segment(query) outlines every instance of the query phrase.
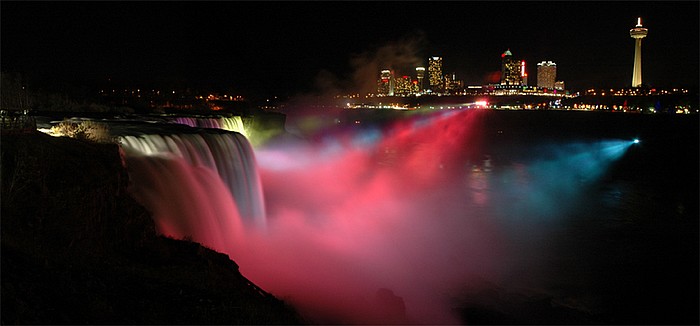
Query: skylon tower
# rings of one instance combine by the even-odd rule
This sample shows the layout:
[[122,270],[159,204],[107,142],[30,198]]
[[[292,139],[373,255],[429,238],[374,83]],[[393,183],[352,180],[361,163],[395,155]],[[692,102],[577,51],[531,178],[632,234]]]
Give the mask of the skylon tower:
[[634,28],[630,30],[630,36],[635,39],[635,52],[633,69],[632,82],[632,87],[640,87],[642,84],[642,74],[641,45],[642,39],[647,36],[648,32],[648,28],[643,28],[641,22],[641,18],[638,18],[637,24]]

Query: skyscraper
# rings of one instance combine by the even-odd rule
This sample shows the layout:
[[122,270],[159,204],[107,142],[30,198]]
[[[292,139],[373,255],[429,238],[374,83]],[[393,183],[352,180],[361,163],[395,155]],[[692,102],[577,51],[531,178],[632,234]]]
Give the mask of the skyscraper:
[[639,17],[636,27],[630,30],[630,35],[635,41],[635,52],[633,70],[632,83],[632,87],[640,87],[642,84],[642,74],[641,47],[641,43],[643,38],[647,36],[648,29],[642,27],[641,21],[641,17]]
[[378,85],[378,93],[383,95],[394,96],[394,79],[393,72],[390,70],[386,69],[381,71],[380,78]]
[[442,57],[432,57],[427,61],[429,62],[428,69],[429,78],[430,90],[435,93],[439,93],[443,91],[442,62]]
[[551,61],[543,61],[537,64],[537,86],[541,88],[545,88],[549,90],[554,89],[554,85],[556,81],[556,72],[557,68],[555,63]]
[[418,92],[421,93],[423,92],[423,80],[425,76],[425,67],[417,67],[416,70],[417,77],[418,83]]
[[411,78],[408,76],[403,76],[400,78],[395,78],[395,82],[394,95],[400,96],[404,96],[410,94],[412,85]]
[[501,55],[502,59],[501,81],[500,84],[503,85],[515,85],[519,86],[522,85],[521,72],[523,68],[521,61],[514,59],[509,49]]

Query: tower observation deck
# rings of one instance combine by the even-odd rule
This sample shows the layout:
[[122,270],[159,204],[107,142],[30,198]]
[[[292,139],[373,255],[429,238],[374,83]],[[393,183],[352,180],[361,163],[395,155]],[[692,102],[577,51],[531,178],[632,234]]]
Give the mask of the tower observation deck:
[[633,70],[632,83],[632,87],[638,87],[642,85],[642,73],[641,68],[642,64],[641,57],[641,43],[643,38],[647,36],[648,32],[648,28],[643,28],[641,22],[641,17],[637,20],[637,24],[634,28],[630,30],[630,35],[635,41],[635,52]]

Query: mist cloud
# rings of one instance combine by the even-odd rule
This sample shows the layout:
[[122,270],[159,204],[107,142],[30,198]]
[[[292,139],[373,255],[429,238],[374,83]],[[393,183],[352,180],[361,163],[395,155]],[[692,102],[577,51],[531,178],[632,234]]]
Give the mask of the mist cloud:
[[[161,233],[180,226],[172,236],[187,237],[230,255],[239,265],[243,274],[262,288],[287,301],[315,323],[373,324],[454,324],[463,322],[454,312],[456,299],[466,290],[491,282],[510,289],[515,284],[532,290],[549,286],[550,276],[539,264],[557,244],[544,242],[551,227],[565,221],[589,186],[631,145],[630,141],[569,142],[532,145],[528,156],[491,166],[464,153],[489,153],[497,148],[483,148],[481,138],[484,116],[495,113],[487,110],[449,111],[407,116],[382,126],[360,124],[357,128],[329,128],[323,137],[310,140],[291,139],[256,149],[255,155],[264,190],[267,214],[267,228],[249,228],[239,223],[232,198],[225,188],[203,189],[202,178],[213,176],[202,169],[160,159],[151,164],[132,164],[132,168],[142,169],[134,185],[156,190],[157,196],[140,198],[153,212]],[[170,201],[178,195],[192,196],[197,208],[185,200]],[[177,177],[167,174],[171,165]],[[172,209],[172,205],[184,205],[183,209]],[[188,215],[175,218],[174,213]]]
[[340,93],[358,93],[362,95],[369,93],[376,93],[377,87],[376,83],[381,70],[386,69],[394,70],[398,76],[405,75],[415,76],[415,67],[425,65],[422,53],[425,49],[428,40],[424,32],[416,31],[399,39],[373,49],[352,55],[349,62],[352,71],[347,79],[338,76],[327,70],[323,70],[318,73],[314,83],[319,96],[330,95],[336,95]]

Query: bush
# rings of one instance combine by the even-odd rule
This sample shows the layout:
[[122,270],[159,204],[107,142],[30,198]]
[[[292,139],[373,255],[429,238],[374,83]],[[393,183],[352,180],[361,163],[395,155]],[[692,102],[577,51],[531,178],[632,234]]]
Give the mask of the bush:
[[76,122],[69,120],[65,120],[51,128],[51,133],[61,136],[66,136],[72,138],[90,141],[100,143],[117,143],[116,137],[111,136],[108,125],[90,120],[80,122]]

